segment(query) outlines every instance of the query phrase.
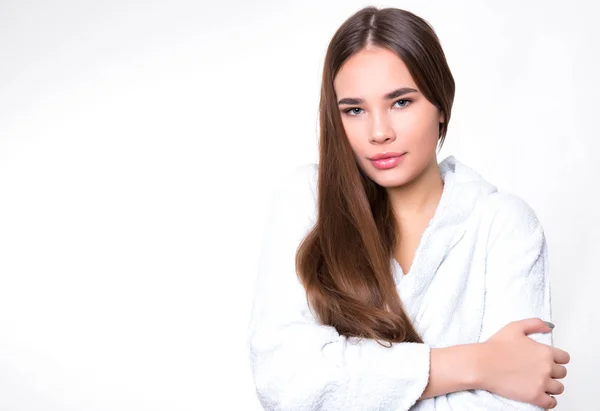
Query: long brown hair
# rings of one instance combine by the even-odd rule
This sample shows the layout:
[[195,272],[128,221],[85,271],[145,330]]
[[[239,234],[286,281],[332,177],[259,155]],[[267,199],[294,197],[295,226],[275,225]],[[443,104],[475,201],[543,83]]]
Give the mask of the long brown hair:
[[316,222],[298,248],[295,262],[298,275],[306,290],[308,302],[314,314],[322,324],[334,326],[341,335],[370,338],[390,342],[423,342],[407,315],[397,292],[392,273],[391,258],[396,245],[396,220],[385,189],[363,174],[357,163],[345,133],[337,105],[333,81],[342,64],[351,56],[367,46],[385,47],[395,52],[402,59],[423,95],[443,113],[444,119],[439,128],[440,148],[445,138],[454,96],[455,84],[437,35],[425,20],[405,10],[370,6],[360,10],[348,18],[335,33],[328,47],[324,63],[319,112],[320,131],[318,181],[318,206]]

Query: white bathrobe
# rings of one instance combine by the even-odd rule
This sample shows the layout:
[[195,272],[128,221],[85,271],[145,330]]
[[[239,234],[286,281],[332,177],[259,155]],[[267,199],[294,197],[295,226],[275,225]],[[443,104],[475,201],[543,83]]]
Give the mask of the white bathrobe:
[[[483,342],[511,321],[535,317],[551,322],[550,280],[546,241],[542,227],[531,207],[517,196],[501,192],[452,155],[439,163],[444,186],[440,202],[422,237],[409,273],[405,276],[394,257],[390,260],[400,298],[424,343],[394,343],[390,349],[368,339],[347,338],[338,334],[335,327],[320,325],[309,310],[304,289],[295,272],[295,255],[297,247],[316,220],[317,164],[309,164],[295,168],[283,178],[272,199],[262,248],[248,337],[248,346],[257,395],[265,410],[416,410],[459,411],[542,410],[536,406],[507,399],[483,390],[461,391],[418,401],[429,381],[430,349],[468,343]],[[543,344],[553,345],[552,333],[528,335]]]

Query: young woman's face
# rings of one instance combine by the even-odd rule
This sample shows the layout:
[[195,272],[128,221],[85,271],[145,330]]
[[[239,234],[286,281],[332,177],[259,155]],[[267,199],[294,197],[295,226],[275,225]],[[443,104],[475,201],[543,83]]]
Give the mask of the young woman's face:
[[[385,187],[396,187],[407,183],[414,179],[435,159],[439,133],[439,122],[444,121],[441,111],[425,98],[418,89],[403,61],[394,52],[380,47],[361,50],[349,58],[342,66],[334,80],[334,87],[344,128],[360,168],[376,183]],[[394,159],[377,162],[372,159],[376,154],[402,155]]]

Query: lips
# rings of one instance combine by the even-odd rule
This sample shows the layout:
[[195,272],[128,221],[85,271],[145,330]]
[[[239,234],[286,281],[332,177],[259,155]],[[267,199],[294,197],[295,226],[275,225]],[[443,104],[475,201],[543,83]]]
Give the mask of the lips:
[[379,160],[397,157],[399,157],[404,154],[402,153],[390,152],[387,152],[383,153],[378,153],[368,159],[373,160]]
[[[390,169],[396,167],[401,161],[404,157],[404,155],[400,155],[389,153],[385,153],[377,155],[371,158],[371,162],[375,168],[382,170]],[[379,157],[379,160],[374,158]]]

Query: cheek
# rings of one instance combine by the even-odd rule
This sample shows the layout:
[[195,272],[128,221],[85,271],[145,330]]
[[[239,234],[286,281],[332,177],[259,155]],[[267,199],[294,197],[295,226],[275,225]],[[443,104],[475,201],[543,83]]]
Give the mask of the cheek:
[[344,130],[346,134],[348,141],[354,151],[360,151],[364,146],[365,135],[363,131],[357,122],[348,121],[344,120],[343,122]]
[[355,159],[360,162],[362,158],[363,158],[367,155],[368,151],[368,149],[362,141],[348,139],[349,143],[353,153]]
[[430,112],[425,110],[416,110],[410,113],[404,113],[398,116],[394,124],[394,129],[396,133],[396,137],[405,144],[410,145],[414,144],[419,145],[430,142],[430,140],[437,143],[438,129],[438,124],[437,117],[434,118]]

